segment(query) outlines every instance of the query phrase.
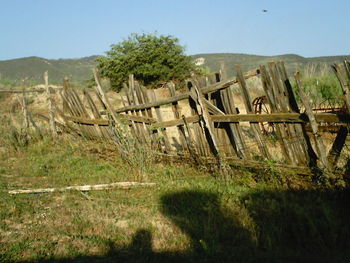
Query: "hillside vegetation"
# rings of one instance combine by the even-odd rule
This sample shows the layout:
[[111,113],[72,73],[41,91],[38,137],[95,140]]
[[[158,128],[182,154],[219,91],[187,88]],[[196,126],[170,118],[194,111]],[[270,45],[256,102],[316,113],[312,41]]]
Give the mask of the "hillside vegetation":
[[32,84],[38,84],[43,82],[43,78],[42,76],[45,71],[49,72],[50,83],[55,84],[61,84],[64,77],[69,77],[73,83],[84,84],[85,81],[91,78],[91,68],[95,67],[96,63],[95,61],[98,56],[92,56],[78,59],[60,59],[56,60],[37,57],[29,57],[10,60],[0,61],[0,84],[7,86],[18,86],[22,79],[27,78],[27,83]]
[[[99,56],[92,56],[88,57],[75,59],[60,59],[56,60],[37,57],[29,57],[10,60],[0,61],[0,86],[18,86],[21,79],[28,78],[27,83],[32,84],[37,84],[42,83],[42,74],[47,70],[49,71],[50,83],[55,84],[61,84],[64,77],[70,78],[71,82],[78,84],[83,85],[91,78],[91,69],[97,65],[96,58]],[[214,72],[219,70],[219,62],[224,61],[228,71],[228,75],[231,76],[234,74],[234,65],[240,64],[245,72],[269,61],[285,61],[287,70],[290,74],[297,70],[309,70],[309,73],[316,74],[321,71],[329,69],[330,64],[350,59],[350,56],[336,56],[308,58],[292,54],[275,56],[262,56],[242,54],[224,53],[217,53],[215,54],[200,54],[192,56],[194,60],[198,58],[204,58],[204,66],[209,68],[210,71]]]
[[309,71],[308,73],[317,74],[325,70],[329,70],[329,66],[334,63],[339,62],[350,59],[350,56],[337,56],[321,57],[307,58],[297,55],[293,54],[289,54],[274,56],[263,56],[243,54],[223,53],[218,53],[214,54],[199,54],[192,57],[195,59],[200,58],[204,58],[205,62],[204,66],[206,66],[212,71],[218,71],[220,67],[220,61],[224,61],[229,75],[230,76],[234,75],[234,66],[238,64],[242,67],[243,71],[248,71],[255,68],[260,65],[265,65],[271,61],[284,61],[289,74],[293,74],[296,70]]

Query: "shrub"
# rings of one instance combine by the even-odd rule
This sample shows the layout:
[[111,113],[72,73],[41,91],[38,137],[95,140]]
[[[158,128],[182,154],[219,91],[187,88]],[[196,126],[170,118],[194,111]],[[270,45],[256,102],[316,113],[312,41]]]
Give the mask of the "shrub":
[[184,47],[181,46],[178,39],[172,36],[149,34],[133,34],[119,44],[113,44],[110,51],[107,51],[107,56],[98,58],[98,67],[102,77],[106,77],[110,79],[112,87],[117,90],[121,90],[123,83],[127,82],[129,74],[134,74],[135,78],[143,83],[143,85],[155,88],[164,84],[169,81],[180,82],[189,77],[194,68],[189,56],[184,55]]

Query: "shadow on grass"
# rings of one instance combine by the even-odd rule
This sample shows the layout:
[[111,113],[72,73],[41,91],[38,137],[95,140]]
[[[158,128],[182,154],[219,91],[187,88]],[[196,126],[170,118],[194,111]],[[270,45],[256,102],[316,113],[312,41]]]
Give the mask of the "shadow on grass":
[[[173,221],[183,232],[189,236],[191,243],[189,250],[185,252],[157,252],[152,250],[152,236],[149,231],[141,229],[136,232],[130,245],[124,248],[117,248],[111,241],[109,252],[104,256],[81,256],[73,258],[40,260],[35,262],[176,262],[350,262],[350,198],[349,191],[326,191],[322,192],[313,190],[297,191],[258,191],[246,195],[236,201],[241,210],[247,213],[236,213],[224,210],[218,195],[210,192],[192,191],[183,191],[167,194],[161,197],[161,212]],[[250,220],[251,226],[245,225]]]

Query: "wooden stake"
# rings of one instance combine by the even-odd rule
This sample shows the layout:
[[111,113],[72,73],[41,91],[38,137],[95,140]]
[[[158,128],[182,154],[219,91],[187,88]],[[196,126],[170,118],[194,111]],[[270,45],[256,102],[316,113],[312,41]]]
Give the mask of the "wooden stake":
[[49,85],[48,80],[48,72],[47,70],[44,74],[45,87],[47,98],[48,109],[49,117],[49,121],[51,132],[53,137],[56,137],[57,135],[57,130],[55,124],[54,115],[54,110],[52,104],[51,94]]
[[93,69],[93,73],[95,80],[97,87],[96,85],[96,90],[100,96],[106,108],[109,112],[113,119],[116,124],[120,122],[119,121],[107,97],[104,92],[100,83],[100,79],[98,75],[98,73],[96,69]]
[[314,113],[313,113],[311,105],[303,89],[299,72],[295,73],[295,78],[297,85],[300,97],[305,107],[310,123],[313,135],[314,135],[315,142],[318,155],[319,158],[321,162],[322,167],[321,168],[329,169],[330,166],[327,159],[326,153],[326,149],[323,141],[319,134],[318,129],[318,125],[316,121]]

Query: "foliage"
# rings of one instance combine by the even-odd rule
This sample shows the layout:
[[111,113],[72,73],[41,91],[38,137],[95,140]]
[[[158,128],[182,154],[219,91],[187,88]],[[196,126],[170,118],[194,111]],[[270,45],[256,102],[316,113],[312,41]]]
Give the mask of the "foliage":
[[[313,103],[314,106],[320,105],[323,101],[330,100],[336,102],[341,103],[340,95],[342,95],[342,91],[338,80],[334,74],[327,74],[325,75],[318,75],[314,76],[304,77],[302,82],[305,93],[307,94]],[[294,80],[292,83],[293,87],[296,91],[296,95],[298,92]]]
[[334,74],[332,75],[327,75],[315,77],[310,77],[312,78],[305,79],[303,83],[306,90],[310,92],[313,88],[315,90],[314,91],[320,98],[325,99],[336,98],[340,96],[341,94],[341,89],[339,85],[339,82]]
[[111,81],[111,85],[117,90],[121,89],[123,84],[127,81],[130,74],[134,74],[135,78],[140,81],[146,86],[157,87],[169,81],[179,82],[190,76],[191,72],[194,70],[194,66],[191,62],[191,57],[184,55],[184,48],[179,44],[179,40],[173,36],[165,35],[158,36],[154,34],[133,34],[120,43],[111,45],[111,50],[106,52],[108,56],[98,58],[100,72],[103,77],[108,77]]

